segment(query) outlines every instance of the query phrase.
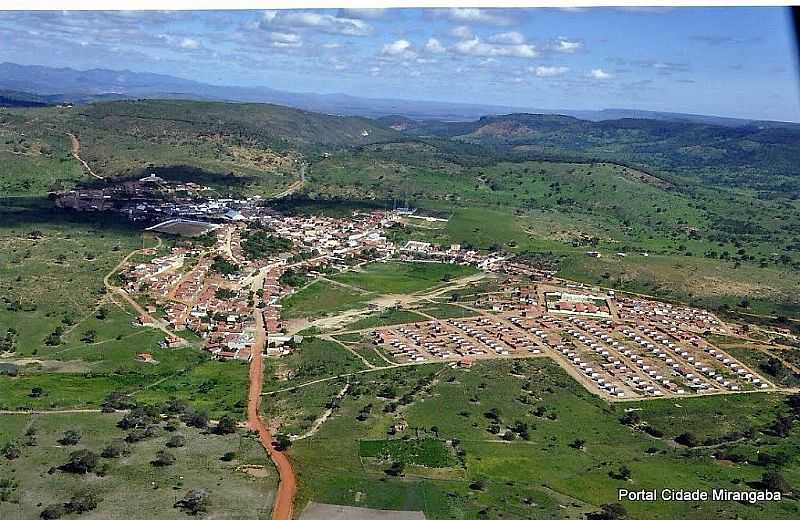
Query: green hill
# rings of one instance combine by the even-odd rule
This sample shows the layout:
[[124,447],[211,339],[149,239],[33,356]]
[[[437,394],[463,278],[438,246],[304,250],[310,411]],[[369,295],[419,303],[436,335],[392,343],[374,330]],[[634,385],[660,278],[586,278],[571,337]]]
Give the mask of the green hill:
[[754,125],[731,127],[684,121],[662,121],[646,119],[624,119],[593,122],[566,116],[537,114],[512,114],[504,116],[485,117],[469,123],[432,121],[407,126],[405,132],[412,135],[445,137],[492,146],[525,157],[545,156],[558,157],[571,154],[586,159],[631,163],[691,182],[721,186],[738,186],[763,191],[763,196],[800,198],[800,171],[797,167],[800,156],[800,125],[770,126]]

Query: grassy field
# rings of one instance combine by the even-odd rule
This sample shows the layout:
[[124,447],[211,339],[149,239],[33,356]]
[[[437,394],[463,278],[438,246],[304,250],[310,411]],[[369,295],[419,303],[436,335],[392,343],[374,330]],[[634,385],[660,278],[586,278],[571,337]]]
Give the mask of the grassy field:
[[439,303],[435,304],[430,304],[422,307],[418,310],[435,318],[440,319],[460,318],[476,316],[478,313],[469,309],[456,305],[445,303]]
[[773,351],[774,356],[759,350],[744,348],[729,348],[725,349],[738,359],[757,370],[762,375],[774,383],[780,386],[792,388],[796,388],[800,387],[800,374],[792,370],[783,363],[779,355],[780,351]]
[[308,381],[355,372],[367,368],[360,360],[337,343],[320,339],[315,337],[307,337],[290,355],[275,359],[268,358],[265,362],[265,380],[264,391],[271,391],[294,386]]
[[[744,395],[696,399],[648,401],[612,406],[590,395],[547,360],[480,362],[469,371],[426,367],[412,367],[359,376],[361,384],[341,402],[341,407],[313,438],[296,442],[290,452],[301,477],[300,499],[375,507],[424,510],[431,519],[465,518],[583,518],[583,514],[615,499],[618,486],[634,489],[660,487],[750,489],[748,484],[759,479],[767,467],[755,462],[755,450],[794,452],[800,431],[783,439],[757,432],[753,438],[718,447],[688,450],[672,443],[671,438],[689,430],[701,439],[715,439],[748,429],[765,430],[784,409],[782,395]],[[466,472],[463,478],[393,477],[360,464],[367,441],[385,440],[388,447],[407,434],[412,440],[418,432],[452,442]],[[625,504],[631,519],[709,518],[795,518],[800,508],[794,500],[787,500],[779,504],[764,504],[754,507],[729,502],[703,506],[689,503]],[[638,409],[643,421],[660,429],[665,437],[659,439],[625,426],[619,421],[628,408]],[[754,450],[750,464],[714,460],[714,451],[746,447]],[[794,455],[780,469],[793,486],[800,486],[800,465]],[[409,425],[403,433],[387,434],[389,427],[402,419]],[[623,465],[632,472],[628,483],[615,478]],[[392,456],[390,452],[381,459],[388,469]],[[394,412],[387,411],[391,402],[398,403]],[[584,441],[580,448],[573,447],[576,438]],[[390,400],[379,395],[398,395]]]
[[325,280],[319,280],[290,295],[282,300],[283,309],[282,316],[286,319],[290,319],[304,317],[311,318],[346,310],[362,305],[372,297],[367,294],[332,284]]
[[651,255],[647,257],[636,255],[621,257],[610,255],[597,259],[578,254],[565,257],[558,275],[568,278],[618,289],[649,294],[713,308],[722,306],[759,313],[774,313],[792,316],[800,314],[800,300],[793,288],[800,283],[800,273],[776,268],[762,268],[744,265],[737,267],[706,258]]
[[17,330],[17,352],[28,356],[35,350],[42,350],[46,338],[59,326],[65,329],[86,319],[92,319],[98,303],[104,295],[103,278],[128,253],[142,246],[142,235],[130,228],[112,221],[92,220],[76,215],[56,214],[48,208],[50,202],[26,198],[0,199],[0,241],[4,245],[0,250],[0,288],[3,304],[0,308],[0,333],[4,333],[10,326]]
[[[90,491],[101,499],[95,511],[85,513],[82,517],[104,519],[150,518],[177,519],[186,518],[186,514],[172,506],[191,489],[203,489],[209,492],[209,514],[244,520],[262,518],[270,509],[276,481],[275,472],[266,460],[263,449],[254,437],[241,433],[225,435],[206,434],[199,430],[180,425],[175,432],[162,431],[152,438],[136,443],[124,443],[130,451],[129,455],[111,459],[101,458],[97,468],[102,468],[103,476],[71,474],[58,470],[48,475],[48,469],[65,464],[70,453],[81,448],[99,453],[114,440],[125,437],[125,432],[115,426],[122,414],[51,415],[47,416],[5,417],[0,422],[0,441],[11,439],[20,442],[22,453],[17,460],[0,459],[0,479],[12,478],[19,488],[5,501],[0,501],[0,517],[11,520],[38,519],[42,510],[50,504],[67,502],[78,491]],[[158,450],[166,449],[175,456],[175,464],[164,467],[151,465]],[[66,430],[77,430],[82,436],[77,446],[62,446],[57,442]],[[236,469],[243,464],[254,464],[264,467],[258,479]],[[185,447],[165,448],[166,441],[175,434],[185,437]],[[22,442],[25,432],[32,428],[36,430],[36,446],[25,446]],[[225,452],[236,452],[235,458],[228,463],[220,459]]]
[[333,279],[339,282],[365,290],[381,294],[406,294],[418,292],[429,289],[447,281],[472,274],[477,272],[473,267],[460,265],[428,262],[422,263],[408,263],[390,262],[388,263],[373,263],[369,264],[359,271],[349,271],[338,274]]
[[368,316],[348,324],[345,328],[347,330],[355,330],[414,322],[428,320],[425,317],[411,310],[391,308],[376,314]]

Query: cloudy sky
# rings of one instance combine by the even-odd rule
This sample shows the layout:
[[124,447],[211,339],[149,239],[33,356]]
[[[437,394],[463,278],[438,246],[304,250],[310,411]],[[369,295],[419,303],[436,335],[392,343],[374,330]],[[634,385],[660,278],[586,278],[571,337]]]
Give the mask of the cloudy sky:
[[178,12],[0,12],[0,61],[84,69],[103,68],[163,73],[220,85],[266,86],[287,91],[340,92],[359,96],[454,101],[559,109],[633,108],[800,121],[800,106],[792,36],[787,12],[780,8],[631,9],[470,9],[325,10]]

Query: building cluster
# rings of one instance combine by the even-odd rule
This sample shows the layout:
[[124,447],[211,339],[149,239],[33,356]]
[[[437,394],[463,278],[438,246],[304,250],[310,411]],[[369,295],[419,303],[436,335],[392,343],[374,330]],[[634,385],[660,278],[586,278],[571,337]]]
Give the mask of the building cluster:
[[84,212],[109,211],[120,213],[131,220],[148,222],[165,220],[170,218],[205,219],[224,221],[234,221],[243,218],[242,214],[253,214],[257,212],[257,204],[261,198],[255,197],[246,200],[213,198],[208,197],[210,188],[196,183],[169,181],[152,174],[139,179],[110,183],[100,188],[80,188],[51,194],[57,207]]
[[724,324],[710,312],[706,310],[641,299],[625,298],[618,298],[618,303],[620,318],[627,320],[645,320],[671,326],[679,326],[701,333],[707,332],[716,333],[725,333],[726,329]]
[[[375,345],[400,363],[416,363],[449,360],[470,364],[477,358],[550,356],[590,391],[610,400],[638,399],[689,394],[720,393],[769,389],[773,386],[723,350],[708,343],[702,334],[717,331],[724,324],[713,315],[706,311],[635,299],[616,300],[613,295],[599,296],[599,291],[574,286],[569,294],[557,292],[558,285],[534,284],[519,279],[502,282],[502,290],[473,295],[468,304],[482,313],[479,317],[435,320],[375,329],[371,333]],[[563,301],[573,303],[586,300],[598,307],[598,312],[578,314],[574,307],[566,314],[557,304]],[[548,296],[555,305],[540,305]],[[619,304],[619,314],[612,311]]]

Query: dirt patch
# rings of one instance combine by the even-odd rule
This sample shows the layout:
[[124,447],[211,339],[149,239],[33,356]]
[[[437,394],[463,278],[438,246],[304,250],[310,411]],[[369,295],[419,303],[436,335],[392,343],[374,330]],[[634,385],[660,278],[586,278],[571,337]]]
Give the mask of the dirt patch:
[[265,466],[261,465],[245,465],[237,467],[237,471],[240,471],[252,477],[261,479],[262,478],[267,478],[270,474],[269,470]]
[[310,502],[301,515],[299,520],[426,520],[425,514],[419,511],[396,511],[372,509],[355,507],[324,504]]

